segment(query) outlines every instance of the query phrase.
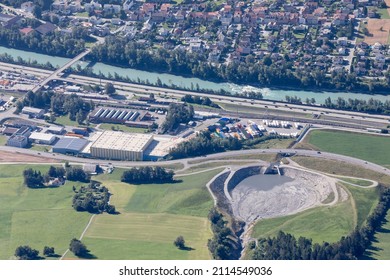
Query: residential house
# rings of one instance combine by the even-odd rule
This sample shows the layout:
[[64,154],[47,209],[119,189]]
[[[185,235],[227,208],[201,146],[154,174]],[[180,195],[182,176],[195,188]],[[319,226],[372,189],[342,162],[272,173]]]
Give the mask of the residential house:
[[46,35],[53,32],[57,29],[57,26],[49,22],[48,22],[41,25],[35,29],[36,31],[43,35]]

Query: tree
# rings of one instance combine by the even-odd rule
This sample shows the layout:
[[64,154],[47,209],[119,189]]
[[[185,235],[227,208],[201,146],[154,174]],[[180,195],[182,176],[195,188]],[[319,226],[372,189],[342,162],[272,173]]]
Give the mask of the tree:
[[85,245],[79,240],[75,238],[73,238],[70,243],[69,248],[69,250],[75,254],[77,256],[81,257],[87,255],[89,251]]
[[177,248],[181,249],[181,250],[185,248],[185,241],[183,236],[179,236],[175,239],[174,244]]
[[55,167],[54,166],[50,166],[48,173],[48,176],[53,178],[57,177],[57,171]]
[[111,83],[106,83],[104,89],[105,94],[110,95],[110,96],[114,94],[115,94],[116,90],[113,84]]
[[50,256],[48,257],[55,255],[55,252],[54,247],[45,246],[43,252],[43,254],[46,256]]
[[38,259],[39,251],[31,248],[31,247],[26,245],[24,246],[20,246],[16,248],[15,252],[15,256],[19,258],[19,260],[34,260]]
[[120,17],[118,17],[122,20],[126,20],[127,19],[127,15],[125,11],[123,10],[121,10],[120,13]]
[[90,177],[89,176],[82,168],[78,167],[70,167],[66,169],[66,179],[72,181],[88,182],[90,181]]
[[34,170],[30,168],[28,169],[23,171],[24,182],[27,187],[32,188],[38,188],[43,186],[44,179],[40,171],[34,171]]
[[39,19],[42,18],[42,8],[40,6],[36,5],[33,10],[33,14],[35,17]]
[[23,102],[19,100],[16,102],[16,109],[15,113],[18,114],[21,112],[24,106],[23,107]]
[[49,121],[50,123],[54,123],[56,120],[55,114],[51,113],[50,114]]

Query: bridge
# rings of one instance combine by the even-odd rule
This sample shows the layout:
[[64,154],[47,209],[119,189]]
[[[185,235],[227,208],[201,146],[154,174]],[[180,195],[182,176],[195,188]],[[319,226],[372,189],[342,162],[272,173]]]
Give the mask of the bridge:
[[32,91],[35,93],[52,80],[56,79],[62,76],[62,74],[60,74],[70,67],[75,63],[83,58],[91,52],[91,49],[88,49],[78,55],[74,58],[61,67],[56,70],[47,77],[40,83],[36,86],[34,87]]

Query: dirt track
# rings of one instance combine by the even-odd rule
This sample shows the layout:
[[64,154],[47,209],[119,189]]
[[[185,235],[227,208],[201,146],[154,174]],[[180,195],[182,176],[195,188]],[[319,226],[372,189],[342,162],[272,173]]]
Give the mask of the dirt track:
[[60,161],[53,159],[43,158],[36,156],[29,155],[23,154],[0,151],[0,163],[3,162],[9,162],[28,163],[56,163],[60,162]]

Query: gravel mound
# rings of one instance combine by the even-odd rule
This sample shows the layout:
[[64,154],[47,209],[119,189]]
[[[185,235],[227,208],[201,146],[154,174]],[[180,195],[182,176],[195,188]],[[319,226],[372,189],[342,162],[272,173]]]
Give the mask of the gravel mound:
[[[332,203],[338,202],[338,193],[336,187],[335,181],[331,178],[318,174],[306,171],[289,168],[281,168],[282,175],[288,177],[283,179],[281,183],[277,185],[271,186],[264,182],[252,182],[250,186],[243,181],[231,190],[233,215],[237,218],[249,224],[259,219],[276,217],[290,215],[322,204],[321,201],[324,201],[333,191],[335,199]],[[261,176],[280,176],[278,175],[258,175]],[[255,177],[259,179],[265,177]]]

